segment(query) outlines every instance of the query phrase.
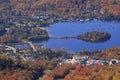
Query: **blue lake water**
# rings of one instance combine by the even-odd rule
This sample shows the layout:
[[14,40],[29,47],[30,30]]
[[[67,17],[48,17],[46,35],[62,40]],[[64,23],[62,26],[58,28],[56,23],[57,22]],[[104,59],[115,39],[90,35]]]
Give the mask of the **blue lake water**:
[[17,49],[18,48],[25,49],[29,48],[29,45],[27,44],[16,44]]
[[97,21],[92,21],[90,22],[83,22],[85,23],[77,22],[61,22],[55,23],[46,28],[48,33],[49,33],[50,38],[51,37],[57,37],[72,36],[76,36],[86,32],[95,31],[105,31],[111,33],[111,38],[110,40],[103,43],[94,43],[86,42],[81,40],[73,39],[50,39],[47,41],[40,43],[41,44],[45,45],[43,46],[54,50],[61,49],[63,47],[64,47],[66,51],[71,52],[79,52],[81,50],[102,50],[106,48],[115,47],[119,47],[120,45],[120,23],[118,22],[114,22],[113,20],[113,22]]
[[2,36],[8,31],[5,30],[0,30],[0,36]]

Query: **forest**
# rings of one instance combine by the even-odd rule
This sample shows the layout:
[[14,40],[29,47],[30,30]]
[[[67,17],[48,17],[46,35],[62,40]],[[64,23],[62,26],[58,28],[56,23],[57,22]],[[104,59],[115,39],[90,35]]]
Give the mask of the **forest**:
[[[42,31],[42,33],[32,33],[34,32],[30,31],[36,27],[45,27],[50,24],[61,21],[68,20],[90,19],[97,19],[110,21],[111,20],[115,20],[119,21],[120,19],[120,1],[118,0],[110,0],[106,1],[102,0],[64,0],[21,0],[0,0],[0,23],[1,28],[6,28],[8,30],[6,33],[5,29],[4,29],[5,35],[1,34],[0,39],[1,42],[16,42],[20,41],[20,39],[36,40],[37,39],[43,40],[47,40],[49,37],[46,31]],[[26,33],[25,34],[25,35],[19,35],[21,33],[20,30],[21,30]],[[29,35],[26,35],[27,33],[30,33],[30,35],[37,35],[33,37],[29,37]],[[16,36],[18,35],[18,40],[17,40]],[[18,30],[16,29],[21,28]],[[28,29],[29,26],[29,31]],[[15,35],[13,34],[16,33]],[[8,29],[9,27],[9,30]]]
[[[67,64],[63,64],[59,66],[57,66],[59,60],[56,58],[49,60],[45,59],[36,61],[28,62],[30,61],[19,60],[13,57],[11,57],[11,58],[3,54],[0,54],[0,79],[3,80],[9,80],[7,79],[14,80],[55,80],[59,79],[68,80],[119,80],[120,78],[120,71],[119,64],[115,65],[107,66],[98,65],[94,66],[83,66],[79,64],[77,65]],[[104,56],[103,58],[105,59]]]
[[[49,39],[49,35],[45,29],[45,27],[56,22],[70,20],[90,19],[91,20],[96,19],[104,21],[120,21],[120,0],[0,0],[0,44],[4,45],[12,43],[18,43],[22,42],[22,40],[34,41],[38,40],[42,41],[46,41]],[[37,47],[41,53],[37,52],[34,52],[31,50],[33,56],[38,58],[34,61],[21,60],[14,56],[8,56],[3,52],[7,51],[2,49],[6,47],[0,47],[0,80],[60,80],[58,79],[67,80],[120,80],[120,64],[110,65],[102,65],[88,66],[84,66],[80,64],[74,65],[70,64],[66,64],[58,65],[60,61],[61,58],[71,58],[72,54],[68,55],[64,48],[60,50],[53,50]],[[91,53],[95,53],[91,56],[94,56],[95,59],[106,60],[110,61],[109,60],[114,58],[116,59],[120,59],[120,48],[112,47],[114,48],[109,48],[99,51],[92,52],[90,51],[85,51],[85,50],[78,52],[78,55],[90,55]],[[19,54],[23,56],[26,54]],[[18,48],[17,51],[19,52]],[[18,54],[20,53],[15,53]]]
[[[0,12],[2,13],[6,12],[7,16],[9,11],[9,15],[17,15],[24,14],[41,13],[47,13],[53,15],[61,16],[65,18],[70,17],[79,17],[77,16],[84,17],[95,17],[93,16],[100,17],[104,16],[108,17],[107,13],[108,14],[112,16],[116,16],[115,17],[120,15],[119,12],[120,14],[120,1],[118,0],[106,0],[108,1],[100,0],[64,0],[66,1],[62,0],[49,0],[51,1],[47,0],[5,0],[1,0],[0,6],[1,6]],[[7,6],[4,5],[7,4]]]

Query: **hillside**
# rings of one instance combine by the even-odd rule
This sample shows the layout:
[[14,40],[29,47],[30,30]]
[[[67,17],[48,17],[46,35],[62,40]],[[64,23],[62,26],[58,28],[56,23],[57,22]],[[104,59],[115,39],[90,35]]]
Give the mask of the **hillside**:
[[[92,17],[90,16],[95,17],[104,17],[102,16],[108,17],[113,16],[111,17],[116,16],[114,17],[119,16],[120,16],[120,0],[106,0],[108,1],[102,0],[21,0],[23,1],[19,0],[4,0],[6,1],[1,0],[1,3],[0,4],[7,4],[7,6],[1,5],[0,13],[1,12],[5,12],[3,11],[7,12],[9,9],[11,12],[11,14],[15,15],[16,14],[22,14],[24,13],[28,14],[37,13],[43,12],[41,13],[46,13],[54,15],[61,16],[66,18],[67,17]],[[10,14],[10,12],[8,13]],[[108,14],[110,15],[107,15]]]
[[[62,45],[61,49],[57,50],[51,50],[51,48],[48,48],[44,46],[43,41],[46,42],[51,38],[50,35],[46,29],[46,27],[51,26],[51,24],[58,22],[63,22],[70,21],[77,21],[81,23],[81,24],[87,22],[85,23],[92,21],[114,21],[119,23],[120,19],[120,0],[0,0],[0,80],[120,80],[120,47],[115,47],[109,48],[102,50],[91,51],[83,50],[76,52],[71,53],[67,52],[66,48]],[[89,32],[76,37],[79,39],[90,42],[100,42],[108,41],[113,36],[109,33],[105,32],[97,32],[89,33]],[[108,23],[104,26],[106,27],[110,27],[110,29],[116,31],[114,32],[118,34],[115,27],[111,25],[107,25],[110,23]],[[75,24],[75,26],[70,24],[71,28],[70,32],[73,33],[72,30],[73,28],[77,28]],[[66,36],[64,37],[60,37],[66,40],[73,37]],[[98,31],[100,27],[101,28],[101,23],[94,22],[98,24],[99,28],[97,28]],[[67,43],[68,46],[73,46],[72,41],[71,43]],[[62,27],[61,32],[66,35],[64,32],[65,32]],[[89,24],[86,25],[94,31],[94,28],[88,26]],[[117,24],[117,30],[119,30],[119,28],[118,28],[120,24]],[[86,27],[79,25],[80,27],[88,29]],[[95,48],[92,46],[84,45],[88,47]],[[79,48],[83,47],[81,44],[80,46],[76,46]],[[55,45],[59,44],[56,41]],[[97,27],[95,26],[97,25],[93,24],[91,25]],[[117,37],[116,41],[119,38]],[[76,56],[76,59],[73,57]],[[103,26],[102,30],[104,30]],[[26,46],[26,48],[22,47]],[[54,44],[51,45],[54,46]],[[116,23],[111,23],[114,24]],[[55,39],[58,40],[60,39]],[[118,43],[119,45],[119,40]]]

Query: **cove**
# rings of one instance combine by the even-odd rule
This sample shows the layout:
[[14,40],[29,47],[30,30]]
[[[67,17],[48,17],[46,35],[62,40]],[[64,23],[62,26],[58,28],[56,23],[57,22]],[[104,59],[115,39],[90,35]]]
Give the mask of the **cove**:
[[7,32],[4,28],[3,30],[0,30],[0,36],[2,36]]
[[85,23],[79,22],[61,22],[55,23],[46,28],[47,31],[50,37],[59,37],[70,36],[70,37],[79,35],[86,32],[95,31],[102,31],[109,32],[111,34],[111,38],[110,40],[103,43],[94,43],[86,42],[81,40],[73,39],[50,39],[47,41],[40,43],[36,43],[38,44],[42,44],[45,46],[43,47],[49,48],[55,50],[62,49],[60,48],[64,47],[66,51],[71,52],[79,52],[81,50],[102,50],[106,48],[115,47],[119,47],[120,45],[120,23],[118,22],[113,21],[111,22],[103,21],[95,20],[97,21],[83,22]]

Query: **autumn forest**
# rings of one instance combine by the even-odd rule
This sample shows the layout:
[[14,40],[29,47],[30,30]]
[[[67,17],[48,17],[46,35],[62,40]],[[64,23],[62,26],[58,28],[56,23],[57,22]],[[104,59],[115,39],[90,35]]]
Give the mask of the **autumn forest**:
[[[116,22],[118,23],[117,28],[119,24],[120,18],[120,0],[0,0],[0,80],[120,80],[120,47],[118,46],[102,49],[104,50],[94,50],[96,51],[88,50],[82,50],[77,52],[71,53],[69,53],[64,47],[60,47],[62,48],[58,50],[53,50],[44,46],[44,44],[40,44],[45,41],[48,42],[51,37],[50,35],[46,29],[48,26],[58,22],[67,22],[69,21],[74,22],[87,23],[85,22],[95,21]],[[112,36],[112,34],[105,32],[99,32],[93,31],[92,35],[89,32],[84,35],[85,34],[76,37],[82,40],[86,40],[86,42],[91,42],[97,44],[102,44],[101,42],[99,43],[99,41],[94,41],[98,39],[98,40],[105,42],[106,41],[103,41],[104,38],[107,42]],[[57,40],[61,39],[63,40],[67,40],[71,38],[73,39],[75,37],[64,36],[60,38],[56,37],[52,37],[53,38]],[[119,45],[119,42],[116,38],[116,43],[118,42]],[[73,46],[70,43],[69,46]],[[112,29],[114,30],[114,26]],[[72,29],[71,32],[72,34]],[[96,38],[97,35],[97,39]]]

